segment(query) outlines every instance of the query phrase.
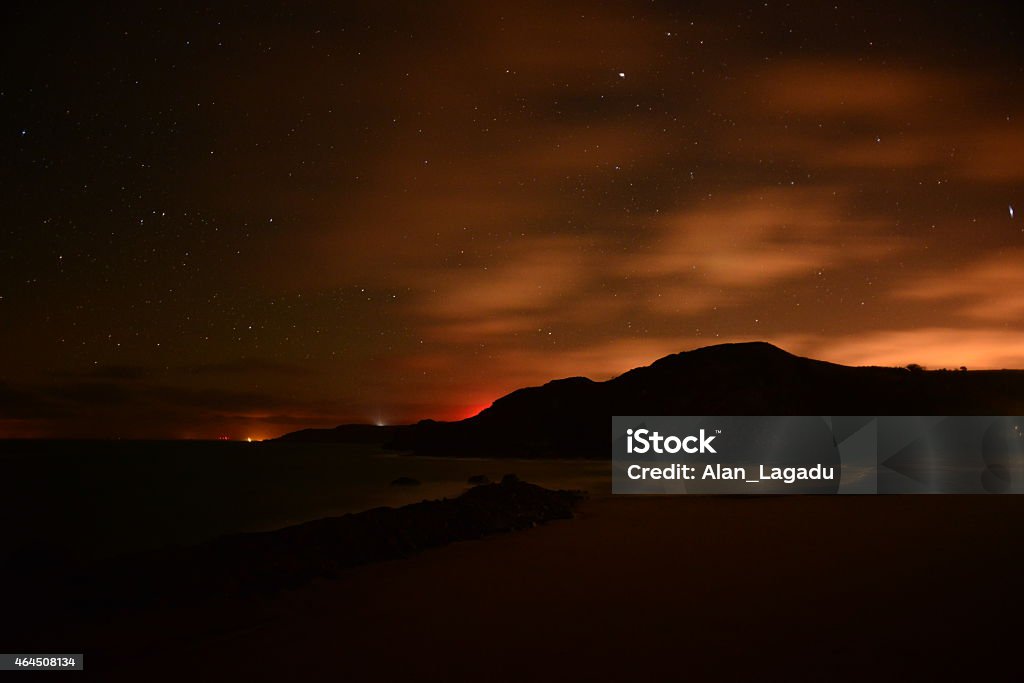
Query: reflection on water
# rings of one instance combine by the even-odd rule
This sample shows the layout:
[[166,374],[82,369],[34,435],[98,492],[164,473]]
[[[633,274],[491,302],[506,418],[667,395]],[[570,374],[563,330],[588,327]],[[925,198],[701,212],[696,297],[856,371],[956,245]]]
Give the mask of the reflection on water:
[[[609,467],[606,461],[505,460],[421,457],[392,454],[366,445],[208,442],[0,442],[0,474],[7,490],[0,504],[0,529],[6,542],[0,548],[0,562],[39,563],[88,561],[129,552],[197,542],[231,532],[266,530],[313,519],[384,506],[397,506],[428,499],[457,496],[466,489],[469,476],[483,475],[494,481],[511,472],[528,481],[552,488],[576,488],[596,493],[610,491]],[[394,486],[390,483],[401,476],[419,480],[418,486]]]

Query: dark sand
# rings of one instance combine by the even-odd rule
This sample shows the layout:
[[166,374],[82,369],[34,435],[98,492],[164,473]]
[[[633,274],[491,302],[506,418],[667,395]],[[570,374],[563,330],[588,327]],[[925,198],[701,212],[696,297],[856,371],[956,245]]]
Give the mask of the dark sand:
[[1024,674],[1019,623],[1024,594],[1019,547],[1024,532],[1024,496],[787,497],[739,498],[602,496],[584,502],[577,518],[517,533],[450,545],[411,558],[355,568],[340,577],[248,602],[224,600],[194,608],[122,615],[87,629],[69,625],[68,636],[86,652],[87,672],[102,673],[102,680],[282,680],[353,681],[377,680],[498,681],[553,680],[919,680],[954,679],[1021,680]]

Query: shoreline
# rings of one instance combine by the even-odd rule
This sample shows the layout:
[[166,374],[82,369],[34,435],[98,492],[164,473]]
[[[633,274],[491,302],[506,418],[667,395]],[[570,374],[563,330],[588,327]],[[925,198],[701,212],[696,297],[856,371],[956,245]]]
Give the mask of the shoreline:
[[525,529],[555,520],[570,518],[585,494],[578,491],[550,490],[525,482],[510,474],[499,483],[484,483],[469,489],[457,497],[423,501],[399,507],[380,507],[336,517],[321,518],[269,531],[228,534],[196,545],[132,554],[78,569],[69,568],[45,578],[52,585],[46,588],[37,576],[6,572],[8,582],[21,584],[25,589],[9,603],[7,608],[30,619],[42,605],[53,612],[94,616],[170,604],[197,604],[212,597],[268,595],[287,588],[294,588],[319,578],[331,578],[352,567],[408,557],[425,550],[457,542]]
[[[686,676],[699,680],[759,678],[769,665],[792,667],[792,680],[942,678],[961,666],[965,675],[993,675],[1015,660],[1016,634],[1002,630],[995,616],[1024,605],[1016,541],[1024,527],[1024,500],[1017,496],[791,496],[751,497],[597,495],[582,502],[572,523],[553,522],[519,534],[505,534],[434,548],[403,559],[347,569],[331,580],[320,580],[257,599],[218,598],[192,607],[166,607],[71,629],[113,680],[175,680],[188,672],[247,678],[287,677],[298,660],[312,666],[304,680],[490,680],[636,680]],[[174,665],[151,675],[173,649]]]

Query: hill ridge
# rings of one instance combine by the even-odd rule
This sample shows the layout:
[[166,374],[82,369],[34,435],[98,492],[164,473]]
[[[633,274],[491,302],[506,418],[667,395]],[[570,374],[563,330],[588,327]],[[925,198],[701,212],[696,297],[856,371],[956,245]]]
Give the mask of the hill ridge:
[[740,342],[715,345],[671,354],[602,382],[583,377],[558,378],[542,385],[521,388],[504,395],[474,417],[452,422],[429,420],[367,432],[365,427],[341,427],[331,430],[304,430],[279,437],[284,440],[341,441],[353,436],[364,442],[375,433],[388,446],[399,450],[444,455],[607,458],[607,429],[612,415],[1016,415],[1024,412],[1024,371],[931,371],[892,367],[848,366],[798,356],[767,342]]

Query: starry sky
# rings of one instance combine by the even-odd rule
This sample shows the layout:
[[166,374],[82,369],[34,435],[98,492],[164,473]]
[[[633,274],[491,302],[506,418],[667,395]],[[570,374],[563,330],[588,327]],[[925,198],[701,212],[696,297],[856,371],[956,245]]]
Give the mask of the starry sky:
[[574,374],[603,379],[680,350],[727,341],[768,340],[792,352],[849,364],[1024,367],[1024,36],[1007,3],[948,7],[846,1],[825,3],[760,2],[272,3],[4,4],[2,77],[3,217],[0,223],[0,436],[265,438],[303,426],[466,418],[514,388]]

